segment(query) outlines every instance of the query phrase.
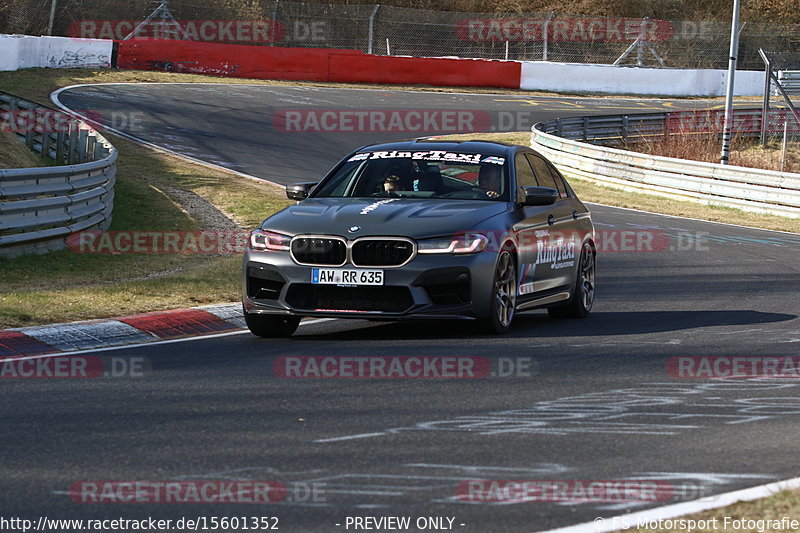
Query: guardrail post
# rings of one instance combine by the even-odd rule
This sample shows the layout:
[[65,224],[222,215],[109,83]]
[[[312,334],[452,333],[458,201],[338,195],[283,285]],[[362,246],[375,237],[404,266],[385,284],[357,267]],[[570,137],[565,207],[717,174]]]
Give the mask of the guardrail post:
[[31,117],[33,114],[29,106],[23,104],[22,109],[28,113],[26,122],[25,139],[25,143],[28,148],[33,149],[34,142],[35,128],[35,122],[32,121],[36,119]]
[[101,142],[95,142],[93,152],[93,159],[98,160],[103,158],[105,150],[105,148]]
[[95,152],[95,147],[97,139],[93,134],[89,133],[87,139],[85,157],[91,158]]
[[67,164],[75,164],[78,160],[78,122],[71,118],[69,125],[68,136],[68,153]]
[[66,134],[63,124],[57,131],[56,140],[55,157],[55,161],[59,164],[64,164],[64,155],[66,138]]
[[86,161],[88,141],[88,131],[83,129],[79,129],[78,146],[78,162],[82,163]]
[[40,149],[40,153],[41,157],[45,157],[45,158],[49,157],[49,149],[52,141],[51,136],[51,132],[43,127],[41,136],[42,134]]

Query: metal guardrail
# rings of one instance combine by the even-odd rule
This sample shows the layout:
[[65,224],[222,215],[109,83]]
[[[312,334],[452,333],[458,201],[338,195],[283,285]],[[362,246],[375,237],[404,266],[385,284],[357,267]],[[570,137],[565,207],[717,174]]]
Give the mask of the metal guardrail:
[[[662,136],[671,131],[678,131],[676,116],[687,117],[686,112],[658,114],[588,117],[554,120],[535,124],[532,129],[531,146],[549,158],[565,175],[609,185],[624,189],[737,208],[747,211],[780,215],[795,218],[800,217],[800,174],[763,170],[649,155],[591,143],[641,139],[647,137]],[[756,135],[760,126],[760,110],[746,110],[737,114],[746,125],[746,118],[758,115],[759,119],[740,129],[740,133]],[[691,122],[697,134],[706,124],[701,122]]]
[[66,239],[71,233],[93,229],[106,229],[110,226],[113,204],[117,151],[105,138],[85,123],[65,113],[0,91],[0,126],[15,133],[33,151],[54,161],[57,166],[14,169],[0,169],[0,256],[11,256],[66,248]]
[[792,95],[800,95],[800,71],[794,70],[783,70],[778,72],[778,80],[786,93]]

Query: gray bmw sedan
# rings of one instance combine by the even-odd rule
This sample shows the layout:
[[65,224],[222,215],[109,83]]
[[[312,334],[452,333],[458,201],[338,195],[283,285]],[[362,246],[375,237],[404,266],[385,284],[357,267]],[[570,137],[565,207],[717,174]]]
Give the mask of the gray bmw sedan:
[[302,317],[333,317],[389,320],[412,319],[461,319],[479,321],[485,331],[497,334],[507,332],[517,311],[546,308],[552,317],[586,317],[594,302],[596,251],[591,214],[551,162],[528,147],[481,141],[464,142],[417,140],[363,147],[346,156],[320,181],[288,185],[285,193],[297,203],[267,218],[251,235],[243,263],[243,307],[249,331],[261,337],[290,336]]

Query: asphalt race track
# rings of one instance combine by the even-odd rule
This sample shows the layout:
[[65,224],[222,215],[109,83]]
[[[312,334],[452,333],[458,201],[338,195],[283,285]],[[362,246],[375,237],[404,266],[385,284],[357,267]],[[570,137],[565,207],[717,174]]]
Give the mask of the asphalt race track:
[[[196,84],[115,85],[76,86],[58,94],[61,103],[92,118],[137,138],[191,157],[283,184],[318,179],[349,151],[367,144],[439,134],[480,131],[525,131],[538,121],[576,114],[606,114],[662,112],[666,110],[709,108],[708,102],[685,100],[650,100],[554,98],[511,95],[486,95],[365,90],[343,91],[329,88]],[[411,111],[427,111],[428,115],[406,121],[405,114]],[[365,117],[352,116],[353,111],[368,112]],[[450,112],[449,121],[442,118],[441,112]],[[391,122],[394,112],[401,122]],[[383,118],[374,116],[380,111],[386,114]],[[405,123],[418,129],[404,129]]]
[[[676,378],[673,357],[800,356],[799,236],[592,206],[597,229],[608,236],[598,258],[598,299],[589,319],[557,322],[541,312],[519,315],[509,336],[475,336],[469,323],[383,323],[320,319],[303,324],[290,340],[264,341],[247,333],[93,353],[99,357],[144,362],[142,376],[80,380],[7,380],[0,389],[4,483],[0,504],[5,515],[58,518],[278,517],[280,531],[354,531],[352,517],[452,518],[451,531],[541,531],[799,476],[800,383],[797,379],[719,380]],[[285,182],[319,176],[349,149],[393,134],[280,133],[273,128],[276,110],[313,103],[323,109],[426,106],[491,111],[530,109],[537,120],[565,114],[610,113],[613,106],[652,109],[698,103],[444,95],[297,88],[161,85],[79,88],[61,93],[61,102],[76,108],[143,113],[136,137],[273,181]],[[287,379],[279,376],[280,358],[300,356],[375,356],[467,356],[489,360],[493,372],[478,379]],[[290,490],[281,503],[235,504],[85,503],[73,487],[87,481],[205,481],[278,481]],[[581,501],[553,496],[498,500],[487,490],[464,491],[488,480],[563,480],[569,488],[594,480],[625,480],[633,487],[656,483],[657,491],[603,501]],[[629,250],[613,239],[624,231],[657,237],[658,246]]]

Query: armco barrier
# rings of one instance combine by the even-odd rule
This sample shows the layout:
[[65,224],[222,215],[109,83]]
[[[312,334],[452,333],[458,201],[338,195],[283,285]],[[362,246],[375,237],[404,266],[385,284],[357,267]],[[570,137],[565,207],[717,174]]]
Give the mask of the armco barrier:
[[118,68],[157,70],[253,78],[358,83],[401,84],[519,88],[520,66],[518,62],[474,59],[424,58],[368,55],[356,50],[274,47],[239,45],[170,40],[141,39],[118,42]]
[[549,121],[533,125],[530,146],[549,158],[565,175],[609,185],[619,188],[684,199],[714,205],[733,207],[747,211],[800,218],[800,174],[764,170],[654,156],[579,141],[602,141],[640,138],[645,136],[664,135],[670,123],[669,113],[659,114],[596,117]]
[[28,146],[41,155],[55,160],[60,166],[0,170],[0,255],[9,256],[66,248],[66,237],[74,232],[92,229],[106,229],[110,226],[113,204],[117,151],[107,140],[86,124],[59,111],[0,92],[0,124],[8,131],[14,131]]

